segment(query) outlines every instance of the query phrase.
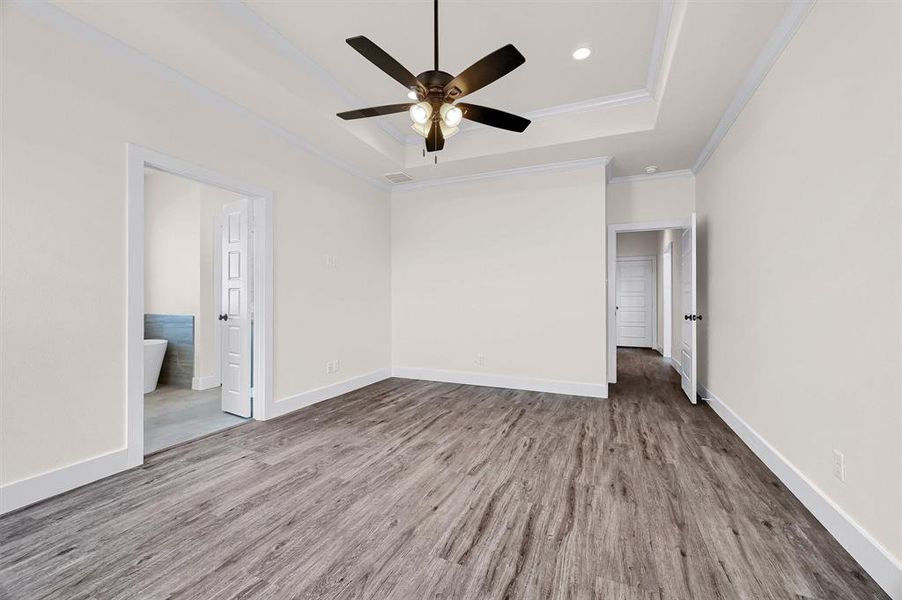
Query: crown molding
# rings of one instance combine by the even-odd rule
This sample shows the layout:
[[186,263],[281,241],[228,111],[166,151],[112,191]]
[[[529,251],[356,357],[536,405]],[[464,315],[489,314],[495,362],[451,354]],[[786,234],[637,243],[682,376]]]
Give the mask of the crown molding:
[[[545,118],[594,110],[598,109],[624,105],[653,100],[651,94],[645,89],[640,89],[582,101],[554,106],[525,113],[523,114],[533,120],[540,120]],[[475,123],[472,128],[482,128],[487,126]]]
[[239,116],[260,128],[268,131],[282,140],[351,176],[358,178],[383,191],[389,190],[390,186],[323,150],[305,138],[286,129],[244,106],[228,98],[171,67],[128,45],[116,38],[84,22],[65,11],[52,5],[45,0],[8,0],[7,4],[15,6],[24,12],[78,38],[104,50],[122,60],[143,69],[164,80],[182,87],[190,94],[211,104],[230,114]]
[[652,51],[646,83],[646,90],[652,98],[657,98],[658,85],[670,28],[674,6],[674,0],[660,0],[660,4],[653,43]]
[[531,174],[574,170],[594,166],[607,165],[611,158],[606,156],[583,159],[540,164],[524,167],[498,170],[466,175],[428,180],[396,185],[392,186],[392,192],[406,192],[420,189],[452,185]]
[[609,181],[609,185],[615,185],[642,181],[657,180],[679,178],[694,177],[694,172],[690,169],[677,170],[653,173],[654,174],[642,174],[626,176],[614,177]]
[[793,0],[786,9],[780,21],[752,65],[749,72],[694,163],[692,171],[696,173],[700,172],[728,132],[795,34],[815,4],[816,0]]

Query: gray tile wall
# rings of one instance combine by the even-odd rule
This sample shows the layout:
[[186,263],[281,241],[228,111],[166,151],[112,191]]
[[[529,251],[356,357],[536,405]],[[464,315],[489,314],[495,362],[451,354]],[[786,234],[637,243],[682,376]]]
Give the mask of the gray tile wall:
[[172,315],[144,314],[144,339],[166,339],[168,343],[161,370],[159,381],[159,385],[170,385],[191,388],[194,370],[194,315]]

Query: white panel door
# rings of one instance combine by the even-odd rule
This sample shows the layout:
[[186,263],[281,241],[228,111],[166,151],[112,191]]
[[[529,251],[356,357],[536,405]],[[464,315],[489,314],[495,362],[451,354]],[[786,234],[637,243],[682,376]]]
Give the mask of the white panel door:
[[654,278],[652,260],[648,258],[637,259],[617,258],[616,287],[617,346],[633,347],[653,347],[653,321],[655,317],[653,308],[654,288]]
[[697,318],[697,295],[696,291],[697,281],[696,248],[696,215],[692,212],[690,228],[683,231],[681,238],[681,274],[682,278],[681,305],[683,314],[682,337],[682,345],[680,350],[681,376],[681,384],[683,390],[694,405],[697,401]]
[[222,356],[222,387],[221,392],[222,410],[243,417],[251,417],[251,310],[249,260],[250,243],[249,200],[243,199],[223,207],[222,226],[222,310],[219,316],[222,330],[221,340]]

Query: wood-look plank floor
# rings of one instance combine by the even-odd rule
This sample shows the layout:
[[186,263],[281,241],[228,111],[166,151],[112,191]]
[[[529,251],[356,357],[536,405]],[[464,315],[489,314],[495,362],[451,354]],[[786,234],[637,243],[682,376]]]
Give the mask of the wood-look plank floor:
[[269,422],[253,422],[151,456],[144,466],[0,518],[0,596],[9,599],[372,599],[679,599],[834,599],[887,598],[867,575],[707,406],[691,406],[681,394],[676,373],[651,351],[625,350],[619,355],[620,380],[608,400],[392,379]]

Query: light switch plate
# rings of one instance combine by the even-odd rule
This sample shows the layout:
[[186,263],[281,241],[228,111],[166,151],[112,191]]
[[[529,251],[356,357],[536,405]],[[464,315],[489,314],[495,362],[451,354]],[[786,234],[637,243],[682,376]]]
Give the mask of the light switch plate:
[[845,475],[844,456],[839,450],[833,450],[833,475],[841,481],[845,482]]

